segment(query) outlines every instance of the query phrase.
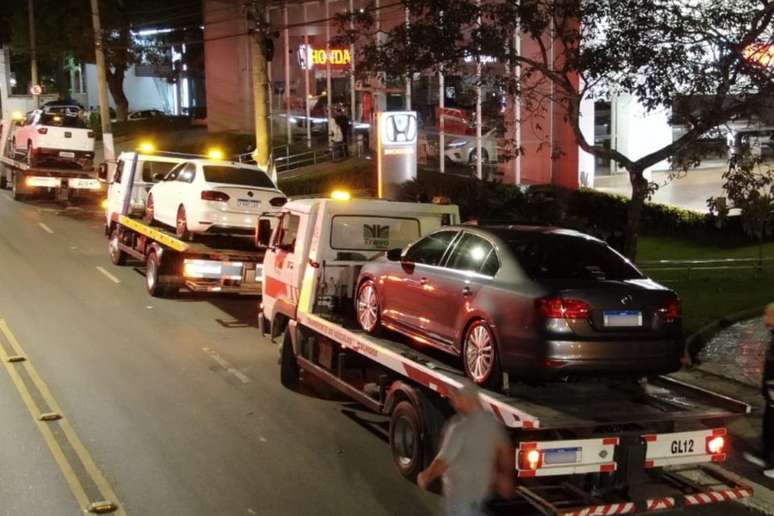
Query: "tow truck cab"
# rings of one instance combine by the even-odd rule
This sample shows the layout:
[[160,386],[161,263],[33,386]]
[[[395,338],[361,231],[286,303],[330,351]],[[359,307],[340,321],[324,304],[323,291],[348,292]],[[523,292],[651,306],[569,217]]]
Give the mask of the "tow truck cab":
[[[390,249],[402,247],[442,226],[459,223],[459,209],[455,206],[370,200],[303,199],[287,202],[280,214],[270,238],[264,262],[264,276],[262,306],[263,316],[268,323],[278,318],[278,324],[273,325],[273,334],[279,334],[289,318],[295,318],[303,281],[312,281],[316,269],[320,270],[322,282],[319,286],[316,302],[318,308],[327,308],[332,314],[351,307],[354,285],[361,266],[370,259]],[[305,303],[313,302],[306,298]]]

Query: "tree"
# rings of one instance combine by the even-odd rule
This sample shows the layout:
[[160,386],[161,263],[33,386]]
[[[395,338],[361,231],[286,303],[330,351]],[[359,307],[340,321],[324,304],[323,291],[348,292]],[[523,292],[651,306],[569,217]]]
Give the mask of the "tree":
[[[706,1],[665,0],[401,0],[411,14],[411,24],[399,24],[376,44],[375,31],[377,11],[372,7],[352,14],[356,26],[350,30],[348,16],[340,17],[341,40],[356,43],[359,73],[385,72],[398,78],[421,72],[444,70],[448,74],[460,72],[463,60],[484,61],[494,58],[521,73],[496,73],[486,66],[480,81],[522,98],[527,111],[546,114],[551,106],[566,118],[581,149],[602,159],[615,161],[628,172],[632,190],[626,226],[625,254],[634,259],[643,207],[656,186],[647,181],[644,170],[669,158],[675,167],[687,170],[696,164],[694,149],[699,139],[719,125],[738,118],[751,118],[774,97],[772,70],[750,56],[750,48],[757,44],[763,49],[774,41],[774,2],[770,0],[721,0]],[[669,144],[644,156],[631,156],[590,142],[581,130],[580,102],[609,97],[612,93],[632,95],[648,110],[670,109],[683,99],[700,99],[682,114],[688,130]],[[524,51],[512,43],[516,34],[520,35]],[[561,155],[561,149],[552,149],[552,155]]]
[[[169,47],[163,34],[138,38],[132,33],[141,28],[145,29],[199,26],[201,17],[201,0],[168,0],[161,5],[156,0],[100,0],[100,5],[107,67],[106,71],[108,87],[116,105],[118,120],[125,120],[129,109],[129,103],[123,88],[125,76],[130,67],[140,63],[165,64],[170,62]],[[35,0],[35,19],[37,27],[37,48],[39,59],[49,62],[52,75],[60,77],[54,81],[60,94],[67,95],[63,71],[68,58],[73,56],[85,61],[94,62],[94,36],[90,14],[89,0]],[[12,50],[19,55],[29,54],[29,37],[25,0],[11,0],[14,4],[10,38]]]
[[732,157],[728,169],[723,175],[724,182],[723,187],[727,197],[714,197],[707,200],[711,213],[717,216],[721,224],[725,222],[732,209],[739,210],[744,232],[749,236],[755,238],[759,247],[759,268],[762,269],[763,245],[765,238],[770,237],[774,232],[774,169],[763,167],[761,156],[754,156],[748,151]]

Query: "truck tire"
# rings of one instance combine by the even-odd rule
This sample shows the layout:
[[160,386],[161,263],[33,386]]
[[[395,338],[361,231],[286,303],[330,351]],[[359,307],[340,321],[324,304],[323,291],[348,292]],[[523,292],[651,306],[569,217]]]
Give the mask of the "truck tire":
[[7,176],[6,178],[7,173],[4,167],[0,167],[0,189],[7,189],[8,187]]
[[13,175],[11,188],[12,190],[12,199],[16,201],[21,201],[25,199],[26,195],[21,193],[21,184],[20,184],[23,179],[23,175],[15,172]]
[[120,249],[119,245],[120,241],[118,228],[114,228],[111,234],[109,242],[109,253],[112,264],[120,266],[125,265],[127,260],[127,254]]
[[290,333],[285,330],[280,353],[280,379],[283,386],[290,389],[294,389],[298,387],[299,381],[299,370],[297,362],[293,352]]
[[416,407],[409,401],[404,400],[397,403],[391,414],[389,429],[389,440],[394,462],[403,476],[408,479],[414,481],[419,473],[424,469],[425,461],[420,416]]
[[161,258],[156,250],[151,250],[146,257],[146,288],[149,294],[153,297],[165,297],[169,291],[167,286],[160,281],[162,263],[161,262]]

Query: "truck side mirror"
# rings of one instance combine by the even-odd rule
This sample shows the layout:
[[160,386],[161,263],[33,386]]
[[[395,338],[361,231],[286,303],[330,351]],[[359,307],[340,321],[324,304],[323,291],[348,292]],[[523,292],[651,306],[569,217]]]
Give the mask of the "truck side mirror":
[[271,223],[269,219],[265,218],[259,218],[257,223],[254,241],[255,247],[260,248],[268,248],[270,241],[272,232]]
[[400,261],[402,257],[402,249],[398,248],[394,248],[387,251],[386,255],[388,260],[393,261]]
[[108,183],[108,165],[106,162],[102,162],[98,167],[97,174],[98,181],[104,183]]

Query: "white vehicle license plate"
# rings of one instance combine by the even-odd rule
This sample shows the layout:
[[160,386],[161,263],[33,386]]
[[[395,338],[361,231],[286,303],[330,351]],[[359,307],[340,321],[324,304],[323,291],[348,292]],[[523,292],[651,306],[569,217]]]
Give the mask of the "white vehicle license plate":
[[642,327],[642,313],[639,311],[603,311],[603,322],[605,327]]
[[60,151],[59,154],[60,157],[70,158],[74,158],[75,157],[75,153],[74,152],[70,152]]
[[256,208],[260,207],[261,202],[258,200],[240,199],[239,198],[237,203],[239,207],[248,208]]
[[99,189],[99,183],[97,180],[91,179],[74,178],[69,180],[69,187],[77,189]]

